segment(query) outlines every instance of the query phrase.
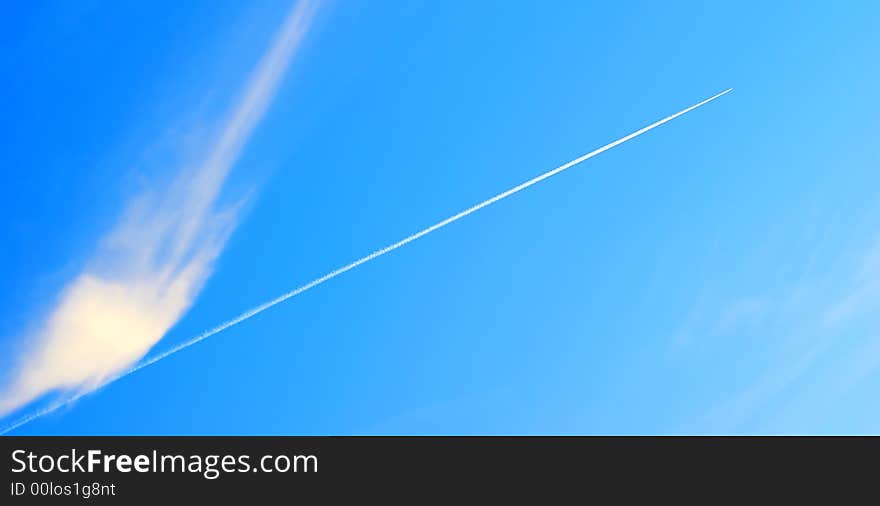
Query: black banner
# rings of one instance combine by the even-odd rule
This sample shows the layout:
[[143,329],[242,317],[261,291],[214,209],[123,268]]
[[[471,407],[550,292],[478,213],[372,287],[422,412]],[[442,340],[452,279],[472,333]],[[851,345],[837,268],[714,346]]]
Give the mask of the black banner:
[[434,497],[469,502],[478,494],[489,498],[525,494],[562,494],[585,499],[602,492],[620,499],[650,493],[658,497],[707,490],[712,499],[735,496],[749,498],[753,492],[768,488],[802,491],[845,469],[850,482],[873,478],[873,469],[855,462],[872,462],[880,445],[875,438],[579,437],[3,437],[0,442],[3,459],[2,504],[64,504],[96,501],[130,503],[185,500],[291,502],[301,499],[324,500],[401,498],[421,502]]

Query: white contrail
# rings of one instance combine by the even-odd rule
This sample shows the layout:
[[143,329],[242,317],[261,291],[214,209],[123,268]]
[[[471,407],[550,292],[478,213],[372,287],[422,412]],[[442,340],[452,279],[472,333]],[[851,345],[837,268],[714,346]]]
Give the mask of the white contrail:
[[310,282],[251,309],[232,319],[225,322],[136,365],[104,382],[100,387],[57,402],[43,409],[33,413],[0,430],[0,436],[77,400],[124,377],[153,364],[244,321],[270,308],[317,286],[359,266],[386,254],[473,213],[536,184],[617,146],[710,102],[732,91],[730,88],[707,99],[662,119],[540,175],[458,213],[407,237],[344,266],[330,272]]

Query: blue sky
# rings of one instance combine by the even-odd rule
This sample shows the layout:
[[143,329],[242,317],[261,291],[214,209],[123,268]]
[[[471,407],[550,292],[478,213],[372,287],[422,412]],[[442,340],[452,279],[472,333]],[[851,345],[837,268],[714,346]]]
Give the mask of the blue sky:
[[[236,158],[217,202],[222,209],[243,201],[236,224],[197,297],[152,351],[160,352],[256,305],[618,137],[731,86],[736,92],[612,151],[332,281],[17,430],[17,434],[409,434],[877,433],[880,414],[873,401],[880,386],[880,216],[876,130],[880,8],[870,2],[804,3],[592,2],[330,2],[322,4],[268,106]],[[0,195],[4,291],[0,289],[0,379],[13,377],[19,358],[63,291],[87,266],[132,200],[149,188],[161,195],[178,173],[203,157],[247,89],[248,77],[272,43],[291,2],[34,2],[8,8],[0,32],[4,144]],[[42,398],[4,419],[11,420],[52,399]]]

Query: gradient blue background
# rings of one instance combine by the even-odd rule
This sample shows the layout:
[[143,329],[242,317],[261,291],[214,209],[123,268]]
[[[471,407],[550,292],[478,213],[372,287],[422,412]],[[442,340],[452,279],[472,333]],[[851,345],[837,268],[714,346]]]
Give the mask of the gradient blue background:
[[[230,193],[257,192],[195,306],[157,347],[157,351],[581,154],[731,86],[736,90],[713,104],[309,292],[15,432],[19,434],[242,434],[877,433],[880,347],[879,89],[880,5],[866,2],[335,2],[327,4],[275,100],[233,171]],[[5,6],[0,27],[2,129],[0,353],[9,353],[20,334],[83,263],[142,178],[170,169],[150,146],[228,110],[289,6],[289,2],[29,2]]]

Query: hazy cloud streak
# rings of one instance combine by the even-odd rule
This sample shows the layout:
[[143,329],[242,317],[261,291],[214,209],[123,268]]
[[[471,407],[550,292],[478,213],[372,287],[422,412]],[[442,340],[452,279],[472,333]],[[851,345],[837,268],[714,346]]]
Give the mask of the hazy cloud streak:
[[238,206],[218,210],[217,200],[227,175],[271,102],[288,65],[310,25],[315,9],[315,1],[303,0],[294,6],[246,84],[241,99],[225,123],[220,125],[218,137],[201,162],[193,168],[177,167],[175,178],[168,187],[138,196],[129,204],[127,213],[104,238],[83,271],[63,289],[46,319],[28,339],[27,346],[0,396],[0,416],[13,411],[49,392],[61,389],[78,391],[73,400],[117,377],[145,355],[188,310],[211,272],[213,264],[236,224]]

